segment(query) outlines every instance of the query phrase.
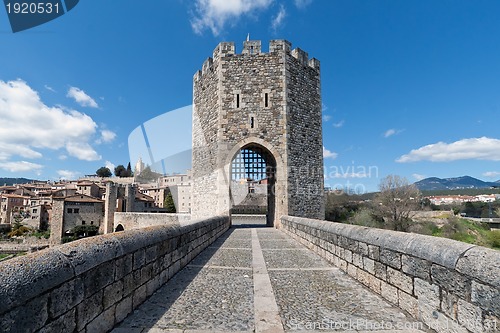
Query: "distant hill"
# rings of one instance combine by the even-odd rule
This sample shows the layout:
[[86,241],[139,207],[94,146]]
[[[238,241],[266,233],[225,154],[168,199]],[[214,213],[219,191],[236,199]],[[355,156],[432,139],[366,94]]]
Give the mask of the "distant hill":
[[449,178],[444,178],[444,179],[435,177],[427,178],[419,181],[415,183],[418,189],[422,191],[440,191],[445,190],[468,189],[484,189],[494,187],[500,187],[500,181],[494,182],[487,182],[468,176],[461,176],[463,177]]
[[0,176],[0,186],[4,186],[5,185],[10,186],[16,184],[24,184],[33,182],[34,180],[23,178],[1,178]]

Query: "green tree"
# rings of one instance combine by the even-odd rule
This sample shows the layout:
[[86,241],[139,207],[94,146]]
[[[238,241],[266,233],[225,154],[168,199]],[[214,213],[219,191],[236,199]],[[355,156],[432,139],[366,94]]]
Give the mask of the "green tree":
[[396,231],[408,231],[411,223],[411,219],[414,211],[420,207],[420,202],[421,193],[414,184],[409,184],[406,178],[395,175],[389,175],[381,180],[379,185],[380,193],[376,196],[375,201],[379,210],[384,217],[386,222],[389,223],[390,228]]
[[96,175],[100,177],[110,177],[112,174],[111,170],[109,168],[105,167],[101,167],[96,171]]
[[118,177],[125,177],[126,173],[126,170],[124,166],[123,165],[119,165],[115,167],[114,172],[115,176]]
[[130,161],[127,166],[126,173],[127,174],[126,177],[131,177],[133,176],[133,172],[132,171]]
[[165,209],[167,213],[176,213],[176,209],[172,194],[169,192],[165,198],[164,201],[164,209]]

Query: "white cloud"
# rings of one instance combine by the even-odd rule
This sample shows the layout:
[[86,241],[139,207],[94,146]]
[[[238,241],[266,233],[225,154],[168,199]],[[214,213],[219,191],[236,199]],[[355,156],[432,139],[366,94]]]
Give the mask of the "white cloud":
[[98,108],[98,105],[96,101],[82,90],[76,87],[70,87],[69,91],[68,89],[67,97],[72,98],[80,105],[84,107]]
[[24,161],[17,161],[15,162],[1,162],[0,165],[0,169],[1,169],[12,172],[23,172],[36,171],[40,171],[43,167],[42,165],[28,162]]
[[276,32],[277,29],[282,25],[284,20],[286,16],[286,12],[285,7],[281,4],[278,12],[274,18],[273,19],[271,25],[272,29]]
[[480,138],[476,138],[464,139],[451,143],[440,142],[424,146],[420,148],[412,150],[411,152],[400,157],[396,161],[401,163],[422,161],[443,162],[472,159],[481,160],[500,161],[500,140],[486,137],[482,137]]
[[312,3],[312,0],[294,0],[294,4],[299,8],[304,8],[308,6],[308,5]]
[[333,159],[337,158],[338,154],[334,152],[332,152],[327,149],[323,146],[323,158],[329,158]]
[[117,134],[109,130],[101,130],[101,137],[95,142],[99,144],[104,143],[109,143],[113,141],[116,138]]
[[[69,154],[83,160],[89,160],[89,157],[98,158],[97,153],[87,143],[96,132],[97,125],[88,115],[72,110],[66,111],[59,107],[49,107],[42,102],[38,94],[22,80],[4,82],[0,80],[0,160],[5,161],[15,156],[33,159],[42,157],[41,149],[57,150],[65,148]],[[85,145],[85,154],[79,155],[74,147]]]
[[206,29],[210,29],[214,36],[219,35],[228,21],[236,21],[243,15],[250,14],[258,10],[265,9],[269,7],[272,4],[273,0],[195,0],[195,15],[191,21],[191,25],[195,33],[200,34]]
[[45,89],[46,89],[52,92],[56,92],[53,88],[47,85],[44,85]]
[[81,160],[90,161],[96,161],[101,159],[102,157],[99,155],[97,153],[88,143],[84,142],[68,142],[66,145],[66,149],[69,154],[70,155],[77,158]]
[[404,131],[405,130],[395,129],[390,129],[385,132],[384,132],[383,136],[384,138],[388,138],[394,135],[400,134],[400,133]]
[[427,178],[427,176],[415,173],[411,175],[413,176],[412,177],[418,181],[422,180],[426,178]]
[[77,178],[80,173],[78,172],[71,171],[67,170],[58,170],[57,172],[60,178],[62,179],[69,180],[73,180],[77,179]]
[[331,120],[332,116],[328,115],[323,115],[323,121],[325,122],[329,122],[327,121]]
[[105,167],[107,167],[110,171],[114,172],[112,171],[114,170],[116,166],[111,162],[110,161],[106,161],[105,163]]
[[342,127],[344,125],[345,121],[343,120],[340,121],[336,123],[333,123],[333,127],[338,128]]
[[500,172],[494,171],[491,171],[483,173],[483,176],[490,178],[499,178],[500,176]]

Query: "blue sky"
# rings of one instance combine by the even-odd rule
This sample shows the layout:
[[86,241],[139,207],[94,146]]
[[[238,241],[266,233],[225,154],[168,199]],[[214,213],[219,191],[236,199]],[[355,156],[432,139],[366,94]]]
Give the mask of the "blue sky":
[[398,174],[413,182],[427,176],[448,177],[468,175],[491,181],[500,179],[500,36],[500,1],[419,1],[250,0],[158,0],[140,1],[118,0],[85,0],[60,18],[24,32],[12,33],[4,9],[0,10],[0,48],[2,55],[0,66],[0,177],[24,177],[48,180],[71,178],[93,173],[101,166],[129,163],[128,136],[136,127],[165,112],[192,104],[192,77],[220,41],[235,41],[239,53],[249,32],[252,39],[262,40],[265,52],[270,39],[287,39],[321,61],[326,184],[337,188],[347,184],[360,190],[375,191],[381,178],[389,174]]

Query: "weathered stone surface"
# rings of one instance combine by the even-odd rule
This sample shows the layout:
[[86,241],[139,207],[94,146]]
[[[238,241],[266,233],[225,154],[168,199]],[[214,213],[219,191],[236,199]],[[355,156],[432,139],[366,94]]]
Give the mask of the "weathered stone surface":
[[459,258],[467,251],[475,245],[473,245],[448,239],[440,239],[437,242],[435,237],[422,235],[415,235],[404,251],[407,254],[421,258],[448,268],[454,268]]
[[35,290],[39,294],[56,287],[61,284],[72,279],[75,276],[69,260],[56,249],[49,249],[5,261],[0,263],[0,314],[22,304],[36,296],[33,292]]
[[363,264],[364,270],[365,270],[369,273],[373,275],[375,275],[375,264],[374,260],[370,259],[366,257],[364,257],[363,260]]
[[102,302],[103,298],[103,292],[102,290],[98,292],[87,298],[81,303],[77,307],[77,314],[76,312],[77,320],[77,330],[83,330],[87,324],[99,315],[103,310],[103,306]]
[[1,315],[0,316],[0,332],[23,333],[33,332],[43,327],[48,319],[48,295],[45,294],[30,301],[26,304]]
[[485,310],[495,316],[500,317],[500,289],[481,284],[475,281],[472,281],[472,288],[471,301],[481,307],[481,309]]
[[469,249],[457,263],[456,268],[457,271],[468,276],[477,278],[485,283],[500,289],[500,256],[499,251],[494,250],[481,247],[475,247],[470,249]]
[[54,320],[50,322],[41,329],[38,333],[43,333],[66,332],[73,332],[76,327],[76,310],[74,307],[73,309]]
[[83,282],[80,277],[67,282],[60,287],[54,290],[50,294],[50,298],[49,313],[51,318],[56,318],[62,314],[73,308],[78,304],[83,301],[84,297],[84,289]]
[[457,312],[458,321],[461,325],[465,327],[472,332],[477,333],[482,333],[484,330],[482,318],[482,312],[480,308],[469,303],[463,300],[459,299],[458,304],[458,314]]
[[381,284],[381,293],[382,297],[383,297],[393,304],[398,305],[398,289],[395,287],[387,283],[382,281]]
[[411,256],[407,255],[402,255],[402,271],[412,276],[418,277],[425,280],[430,281],[431,265],[429,261]]
[[454,320],[457,320],[458,304],[458,296],[455,295],[451,293],[449,293],[445,290],[441,290],[441,308],[444,313],[449,317]]
[[399,270],[400,270],[402,265],[401,258],[401,253],[396,252],[388,249],[384,248],[380,249],[380,262]]
[[76,275],[80,275],[105,262],[110,261],[123,255],[124,254],[121,246],[113,234],[106,234],[98,237],[86,238],[65,244],[56,248],[58,250],[67,258],[73,268]]
[[102,313],[88,324],[86,328],[86,333],[104,332],[108,332],[114,327],[115,323],[115,307],[117,306],[113,306]]
[[418,318],[419,313],[418,306],[418,300],[414,297],[400,290],[399,292],[398,290],[398,304],[403,310],[407,311],[411,315],[416,318]]
[[460,274],[455,271],[449,269],[438,265],[432,265],[431,272],[431,276],[433,283],[437,284],[447,291],[457,295],[463,299],[467,299],[470,297],[471,287],[471,283],[470,279]]
[[388,267],[387,270],[387,282],[401,290],[409,294],[413,294],[413,279],[405,274],[401,272],[390,267]]
[[122,299],[123,295],[123,282],[120,280],[108,286],[104,289],[103,302],[104,309],[106,309],[113,305],[117,303]]
[[424,305],[432,308],[432,311],[440,309],[440,302],[441,304],[440,295],[440,291],[439,286],[430,284],[426,281],[419,278],[415,278],[414,283],[414,291],[415,295],[418,299],[419,305]]

